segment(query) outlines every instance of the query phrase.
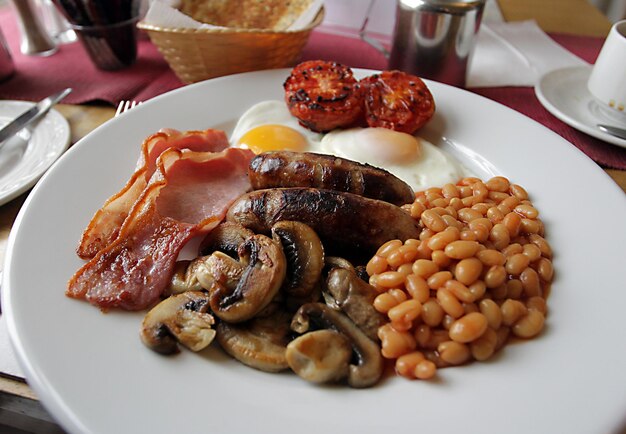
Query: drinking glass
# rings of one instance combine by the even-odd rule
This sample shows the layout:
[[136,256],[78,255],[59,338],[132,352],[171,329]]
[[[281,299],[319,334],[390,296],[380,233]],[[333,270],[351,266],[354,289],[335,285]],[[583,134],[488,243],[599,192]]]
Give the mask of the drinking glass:
[[52,0],[67,20],[81,42],[96,67],[103,70],[115,70],[125,68],[131,65],[136,61],[137,51],[137,31],[136,24],[139,19],[140,0]]

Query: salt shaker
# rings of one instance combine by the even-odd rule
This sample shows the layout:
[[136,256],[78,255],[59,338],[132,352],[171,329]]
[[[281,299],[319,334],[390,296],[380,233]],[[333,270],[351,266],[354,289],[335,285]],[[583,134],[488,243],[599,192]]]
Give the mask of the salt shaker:
[[77,40],[77,37],[67,21],[61,14],[51,0],[33,0],[36,7],[40,14],[41,20],[47,32],[58,45],[74,42]]
[[53,54],[57,49],[56,44],[48,34],[36,11],[36,5],[30,0],[11,0],[18,19],[18,23],[21,36],[21,42],[20,49],[23,54],[45,56]]

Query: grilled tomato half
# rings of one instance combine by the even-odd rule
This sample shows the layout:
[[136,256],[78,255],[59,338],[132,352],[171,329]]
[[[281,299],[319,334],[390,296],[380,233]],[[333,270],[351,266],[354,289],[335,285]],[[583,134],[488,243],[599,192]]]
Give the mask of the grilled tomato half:
[[336,128],[352,126],[362,117],[363,110],[361,89],[350,68],[338,63],[318,60],[302,62],[294,68],[284,84],[285,100],[291,114],[297,118],[302,125],[316,132],[326,132]]
[[412,134],[424,125],[433,115],[435,111],[435,103],[432,95],[426,85],[419,77],[400,71],[387,71],[364,78],[360,81],[364,97],[364,107],[367,124],[371,127],[381,127]]

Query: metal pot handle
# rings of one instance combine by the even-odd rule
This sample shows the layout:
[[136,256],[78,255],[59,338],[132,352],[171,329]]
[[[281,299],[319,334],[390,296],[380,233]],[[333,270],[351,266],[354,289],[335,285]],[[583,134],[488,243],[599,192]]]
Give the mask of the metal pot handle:
[[368,24],[371,11],[376,0],[370,0],[363,23],[359,31],[359,36],[361,40],[362,40],[377,50],[385,56],[388,60],[390,56],[390,51],[378,40],[367,35],[366,29]]

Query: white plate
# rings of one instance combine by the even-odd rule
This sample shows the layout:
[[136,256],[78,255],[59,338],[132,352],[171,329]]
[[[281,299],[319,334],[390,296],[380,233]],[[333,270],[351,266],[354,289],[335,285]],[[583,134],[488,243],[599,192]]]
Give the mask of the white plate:
[[605,112],[601,108],[587,89],[587,83],[591,70],[590,66],[564,68],[550,72],[543,76],[535,87],[535,92],[541,104],[556,117],[567,124],[580,131],[611,144],[626,148],[626,140],[601,131],[597,128],[597,124],[606,124],[624,128],[625,127]]
[[[45,117],[38,122],[34,128],[21,130],[17,135],[6,142],[0,151],[0,205],[7,203],[33,186],[58,157],[66,150],[70,142],[70,128],[65,118],[55,110],[51,110]],[[0,127],[4,126],[34,105],[30,102],[1,100],[0,105]]]
[[613,432],[622,422],[626,409],[626,348],[624,262],[626,199],[621,189],[595,164],[564,139],[522,115],[482,97],[445,85],[428,81],[437,103],[437,114],[423,131],[428,140],[447,148],[480,175],[503,174],[528,189],[541,212],[555,253],[556,279],[549,302],[550,312],[545,331],[538,339],[505,348],[492,362],[441,370],[437,381],[423,382],[392,378],[369,390],[354,390],[344,387],[315,387],[290,374],[269,374],[250,369],[230,359],[213,347],[199,355],[186,351],[174,357],[163,357],[144,348],[138,337],[141,313],[115,312],[103,314],[89,304],[63,296],[67,279],[83,264],[73,252],[82,231],[92,215],[109,195],[118,190],[132,172],[142,139],[163,126],[185,130],[212,127],[231,129],[244,110],[260,100],[281,98],[286,69],[231,76],[192,85],[156,98],[99,127],[58,160],[30,195],[17,220],[9,240],[2,304],[17,354],[29,382],[48,409],[68,431],[76,433],[246,433],[376,433],[415,429],[424,432],[458,433]]

